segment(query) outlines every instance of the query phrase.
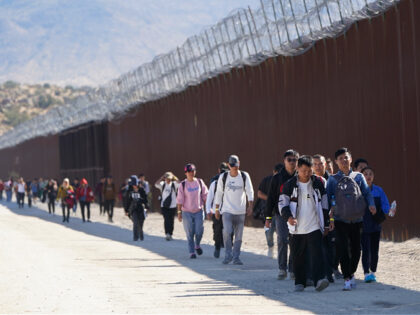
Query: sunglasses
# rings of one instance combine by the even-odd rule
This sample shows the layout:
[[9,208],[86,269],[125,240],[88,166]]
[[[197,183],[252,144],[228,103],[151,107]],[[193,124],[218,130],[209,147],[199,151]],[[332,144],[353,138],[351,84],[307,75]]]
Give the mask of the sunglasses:
[[287,161],[290,163],[295,162],[298,160],[295,158],[287,158]]

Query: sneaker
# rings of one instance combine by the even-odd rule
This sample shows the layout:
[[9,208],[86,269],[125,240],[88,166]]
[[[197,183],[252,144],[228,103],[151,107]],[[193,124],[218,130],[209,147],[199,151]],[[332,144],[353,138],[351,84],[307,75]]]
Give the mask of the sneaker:
[[233,259],[233,264],[236,265],[243,265],[243,262],[238,258],[234,260]]
[[290,280],[295,280],[295,274],[293,272],[289,272],[289,276]]
[[299,284],[295,285],[294,293],[295,292],[303,292],[304,290],[304,285],[300,284]]
[[372,271],[371,275],[372,277],[372,282],[376,282],[377,280],[375,275]]
[[220,256],[220,248],[215,248],[214,252],[214,256],[215,258],[219,258]]
[[196,253],[192,253],[191,255],[190,253],[190,259],[195,259],[198,257],[194,254]]
[[232,257],[225,257],[225,259],[221,262],[224,264],[228,264],[232,261]]
[[199,248],[195,248],[195,252],[196,251],[198,255],[202,255],[203,253],[203,249],[202,251],[201,247],[197,247]]
[[270,247],[269,247],[267,252],[267,256],[270,258],[274,258],[274,246]]
[[280,268],[279,273],[277,278],[278,280],[282,280],[286,279],[287,275],[287,272],[285,270],[281,269]]
[[346,280],[344,283],[343,291],[351,291],[352,289],[351,282],[350,280]]
[[329,282],[326,278],[322,279],[318,281],[315,289],[319,292],[323,290],[329,286]]
[[334,271],[333,269],[333,273],[336,280],[341,279],[343,279],[343,275],[337,270],[339,269],[335,269]]
[[327,275],[327,279],[330,283],[334,283],[335,282],[333,277],[332,274],[331,275]]
[[311,279],[307,279],[306,282],[306,286],[309,287],[314,286],[314,281]]
[[355,289],[357,285],[356,282],[354,275],[353,275],[351,279],[350,280],[351,285],[352,289]]
[[171,241],[169,240],[171,239],[170,234],[166,234],[165,240],[166,239],[167,241]]

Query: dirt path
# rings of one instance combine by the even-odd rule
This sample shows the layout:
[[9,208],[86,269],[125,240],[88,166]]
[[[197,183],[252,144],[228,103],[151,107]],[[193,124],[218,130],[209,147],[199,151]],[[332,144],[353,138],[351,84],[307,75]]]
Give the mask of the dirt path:
[[335,283],[320,294],[309,288],[303,293],[294,293],[292,280],[277,281],[276,261],[265,256],[266,248],[263,229],[245,228],[242,259],[244,266],[223,265],[212,256],[211,223],[206,222],[203,243],[204,254],[195,260],[189,260],[182,224],[175,223],[175,241],[167,242],[163,237],[163,218],[158,214],[149,215],[145,223],[145,242],[132,242],[131,221],[117,208],[113,225],[109,224],[104,216],[99,216],[97,207],[93,208],[92,223],[83,223],[80,218],[80,211],[70,218],[70,224],[62,224],[60,215],[50,215],[45,210],[45,205],[30,209],[17,209],[15,203],[7,204],[3,202],[0,206],[0,276],[1,282],[0,313],[235,313],[239,314],[262,313],[420,313],[420,273],[418,267],[420,255],[420,239],[398,244],[382,242],[378,279],[381,283],[367,284],[360,281],[357,290],[350,292],[341,292],[342,282]]

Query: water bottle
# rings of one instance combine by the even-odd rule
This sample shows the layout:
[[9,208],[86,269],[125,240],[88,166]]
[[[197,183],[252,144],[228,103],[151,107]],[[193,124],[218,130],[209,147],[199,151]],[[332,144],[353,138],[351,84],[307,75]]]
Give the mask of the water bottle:
[[394,217],[396,210],[397,202],[394,200],[391,205],[390,209],[389,214],[390,217]]

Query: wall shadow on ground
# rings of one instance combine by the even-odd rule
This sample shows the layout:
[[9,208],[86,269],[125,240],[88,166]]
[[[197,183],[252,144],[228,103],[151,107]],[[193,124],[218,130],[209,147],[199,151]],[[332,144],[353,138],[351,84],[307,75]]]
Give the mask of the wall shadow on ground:
[[[203,245],[204,254],[195,260],[188,259],[186,240],[176,240],[168,242],[162,237],[145,234],[145,242],[132,242],[132,231],[125,227],[99,222],[83,223],[81,218],[71,216],[70,223],[65,223],[65,227],[79,232],[145,249],[161,256],[153,266],[143,264],[151,259],[138,259],[131,268],[166,268],[181,265],[210,278],[211,280],[199,281],[201,289],[189,290],[189,284],[197,283],[186,280],[174,282],[168,282],[167,285],[185,286],[185,294],[175,296],[181,300],[193,297],[203,297],[224,296],[231,298],[238,296],[264,296],[269,299],[283,303],[288,306],[305,311],[317,313],[382,313],[407,313],[414,314],[419,313],[420,299],[420,292],[381,283],[367,284],[359,281],[357,290],[346,292],[341,291],[343,282],[339,281],[320,293],[316,292],[313,288],[308,288],[302,293],[293,292],[294,284],[291,280],[280,281],[276,280],[277,271],[276,262],[268,257],[250,252],[241,252],[241,258],[244,263],[244,266],[223,265],[220,259],[216,260],[212,255],[214,247],[207,245]],[[37,207],[19,209],[15,202],[9,203],[2,201],[0,203],[16,215],[34,217],[55,224],[62,225],[61,207],[55,216],[50,215],[47,211]],[[349,297],[348,302],[331,311],[331,304],[339,304],[336,300],[341,299],[345,295]],[[167,259],[172,260],[178,264],[167,264]],[[120,257],[114,259],[123,260],[127,258]],[[235,292],[244,289],[249,292]],[[366,299],[367,295],[372,298]]]

